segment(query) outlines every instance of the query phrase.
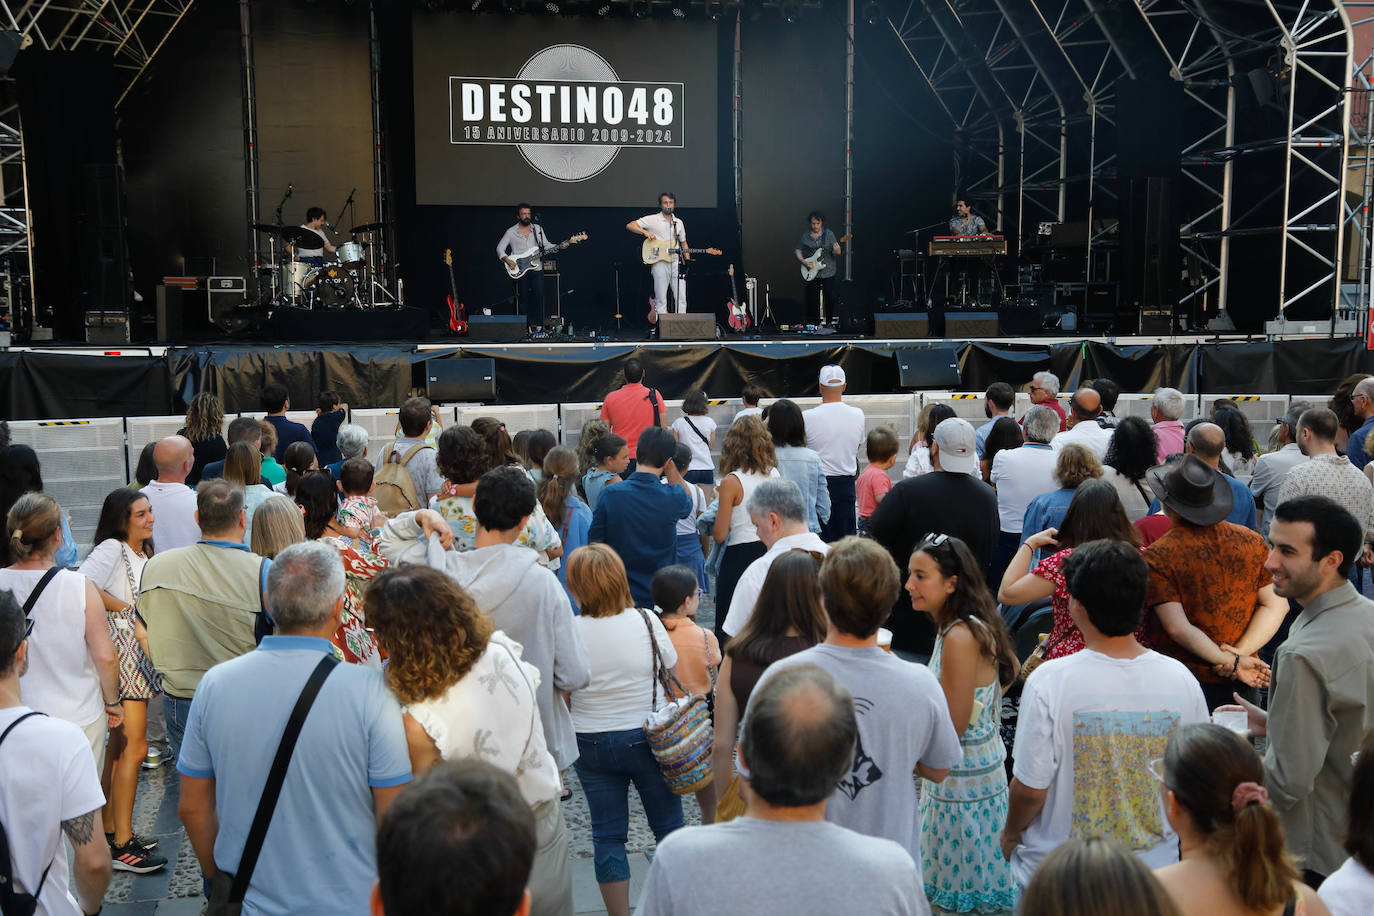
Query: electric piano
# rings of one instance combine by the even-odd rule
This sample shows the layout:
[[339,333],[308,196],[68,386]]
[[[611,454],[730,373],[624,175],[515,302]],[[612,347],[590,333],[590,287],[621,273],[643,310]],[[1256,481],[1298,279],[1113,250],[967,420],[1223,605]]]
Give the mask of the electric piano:
[[930,256],[945,257],[988,257],[1005,255],[1007,251],[1006,241],[1004,235],[980,235],[978,236],[935,236],[929,243],[928,252]]

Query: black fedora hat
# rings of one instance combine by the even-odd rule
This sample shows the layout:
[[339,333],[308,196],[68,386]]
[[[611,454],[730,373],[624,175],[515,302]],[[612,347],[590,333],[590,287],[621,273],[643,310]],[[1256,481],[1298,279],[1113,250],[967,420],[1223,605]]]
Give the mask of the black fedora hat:
[[1233,509],[1234,495],[1229,484],[1221,473],[1193,454],[1188,454],[1175,464],[1151,468],[1147,473],[1148,484],[1162,504],[1173,510],[1186,521],[1202,526],[1211,525],[1224,520]]

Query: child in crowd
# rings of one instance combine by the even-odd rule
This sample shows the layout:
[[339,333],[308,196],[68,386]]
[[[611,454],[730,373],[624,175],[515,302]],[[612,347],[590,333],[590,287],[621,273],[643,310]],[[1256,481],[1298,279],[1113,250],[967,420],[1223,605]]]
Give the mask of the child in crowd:
[[261,475],[273,488],[286,482],[287,475],[286,469],[274,458],[278,440],[275,427],[264,419],[260,421],[261,437],[259,449],[262,459]]
[[[715,635],[696,624],[695,620],[700,600],[696,571],[684,565],[662,567],[654,575],[651,588],[656,610],[677,654],[676,676],[683,688],[693,694],[706,697],[709,705],[714,703],[715,673],[721,663],[722,655]],[[717,791],[714,781],[694,794],[700,807],[702,824],[712,824],[715,818]]]
[[715,466],[711,451],[714,446],[715,433],[717,424],[707,414],[707,396],[704,390],[696,389],[687,393],[681,406],[684,415],[673,422],[671,428],[678,441],[690,447],[691,461],[689,468],[678,468],[689,483],[710,487],[714,485]]
[[342,460],[342,456],[337,445],[337,432],[347,418],[348,405],[343,402],[338,392],[331,390],[321,392],[316,411],[317,415],[311,426],[311,436],[317,448],[320,465],[334,464]]
[[[705,592],[710,588],[705,566],[706,537],[698,531],[697,520],[708,504],[708,497],[699,485],[687,480],[688,487],[692,491],[693,507],[688,517],[677,520],[677,549],[676,558],[678,563],[693,570],[697,576],[699,590]],[[686,472],[694,456],[687,443],[679,443],[673,461],[679,472],[686,478]]]
[[895,465],[899,444],[896,434],[889,427],[879,427],[867,433],[866,452],[869,463],[858,478],[856,489],[859,531],[866,532],[868,519],[893,485],[887,471]]
[[341,525],[372,533],[374,537],[388,519],[371,494],[374,488],[374,469],[371,462],[363,458],[351,458],[341,464],[338,485],[342,497],[337,516]]
[[766,395],[762,388],[751,384],[745,386],[741,395],[741,400],[744,406],[735,414],[732,422],[746,416],[761,416],[763,412],[759,405],[761,398]]
[[629,464],[628,446],[625,439],[614,434],[608,433],[598,440],[592,454],[596,465],[583,476],[582,482],[588,505],[594,510],[604,487],[617,483]]

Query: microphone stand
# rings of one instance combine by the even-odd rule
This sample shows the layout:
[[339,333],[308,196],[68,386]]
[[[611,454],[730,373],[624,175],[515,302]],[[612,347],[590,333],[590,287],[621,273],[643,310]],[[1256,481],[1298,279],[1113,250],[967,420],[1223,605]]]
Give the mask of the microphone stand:
[[[344,213],[354,206],[354,198],[356,191],[356,187],[354,187],[341,207],[339,215],[336,219],[336,222],[343,223],[343,219]],[[350,212],[350,224],[354,224],[353,219],[355,213]],[[350,238],[352,238],[352,234],[350,231]]]
[[674,238],[674,245],[678,250],[677,277],[674,282],[673,293],[674,311],[680,313],[685,313],[685,309],[682,304],[682,293],[685,289],[687,271],[686,246],[679,231],[680,222],[676,217],[675,208],[669,219]]
[[[276,237],[274,233],[269,240],[269,256],[272,267],[271,275],[272,279],[272,300],[275,304],[279,298],[285,291],[285,282],[290,279],[279,276],[283,266],[277,262]],[[285,202],[293,196],[293,184],[289,182],[288,187],[274,211],[275,225],[282,226],[284,220],[283,213]],[[255,261],[258,253],[254,251]]]

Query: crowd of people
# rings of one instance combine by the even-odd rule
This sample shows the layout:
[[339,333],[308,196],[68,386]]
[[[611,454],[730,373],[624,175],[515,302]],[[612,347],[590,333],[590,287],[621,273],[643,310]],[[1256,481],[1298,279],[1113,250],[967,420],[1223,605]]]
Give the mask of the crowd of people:
[[[424,397],[401,403],[394,437],[375,456],[337,393],[322,392],[311,428],[290,420],[287,388],[267,384],[260,417],[227,418],[213,393],[196,394],[179,433],[149,444],[135,481],[105,497],[92,544],[78,546],[30,448],[0,442],[0,911],[98,914],[112,871],[157,872],[176,856],[133,829],[140,770],[172,759],[180,776],[179,817],[202,871],[211,913],[573,914],[570,839],[562,802],[580,790],[590,811],[594,874],[608,915],[631,913],[629,837],[632,785],[657,846],[637,907],[644,914],[768,913],[1347,914],[1374,912],[1374,606],[1364,594],[1374,546],[1374,376],[1347,378],[1325,405],[1295,401],[1264,444],[1228,398],[1187,420],[1184,395],[1166,387],[1150,395],[1150,418],[1116,415],[1120,385],[1097,378],[1062,398],[1053,372],[1035,373],[1023,416],[1008,381],[986,389],[986,423],[975,426],[940,404],[923,409],[904,465],[895,431],[868,425],[838,364],[820,369],[813,409],[749,385],[731,423],[716,424],[699,389],[671,412],[638,359],[626,360],[622,384],[569,448],[550,429],[509,433],[498,416],[447,427]],[[709,727],[672,731],[705,702]],[[696,622],[705,595],[714,600],[714,628]]]

